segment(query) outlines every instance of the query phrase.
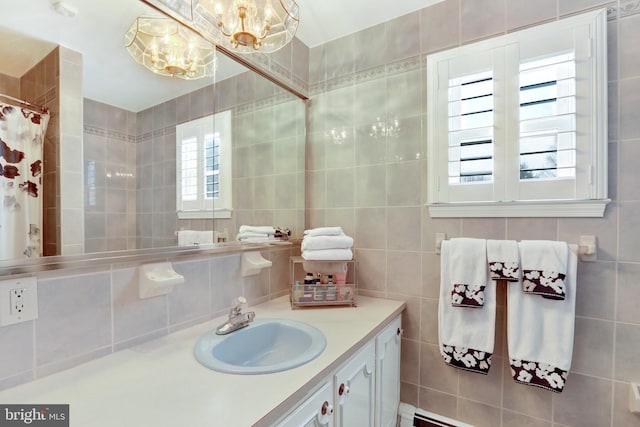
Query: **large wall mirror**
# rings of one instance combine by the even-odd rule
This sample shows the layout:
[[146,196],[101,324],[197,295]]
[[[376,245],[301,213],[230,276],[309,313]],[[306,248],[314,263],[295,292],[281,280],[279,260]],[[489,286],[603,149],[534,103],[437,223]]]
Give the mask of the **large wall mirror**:
[[[305,103],[297,96],[219,53],[216,76],[192,81],[156,75],[135,62],[126,52],[124,35],[137,17],[157,13],[144,3],[130,0],[106,0],[76,3],[77,9],[56,12],[50,0],[34,0],[0,6],[0,52],[3,58],[0,67],[0,103],[11,104],[13,98],[49,108],[50,118],[44,139],[41,200],[43,216],[42,230],[34,239],[40,243],[43,256],[67,256],[160,248],[176,248],[179,230],[215,231],[233,241],[240,225],[272,225],[291,229],[293,237],[301,235],[304,227]],[[222,112],[230,113],[232,181],[232,203],[230,215],[187,216],[180,218],[177,214],[176,134],[181,124]],[[17,264],[28,257],[21,248],[7,256],[0,256],[0,264]],[[0,155],[0,164],[7,166],[6,159]]]

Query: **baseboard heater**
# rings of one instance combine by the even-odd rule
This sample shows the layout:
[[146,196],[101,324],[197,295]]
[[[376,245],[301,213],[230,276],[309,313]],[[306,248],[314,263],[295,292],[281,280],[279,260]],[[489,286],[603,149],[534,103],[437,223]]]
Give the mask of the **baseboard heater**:
[[400,427],[473,427],[473,425],[462,422],[414,407],[405,403],[400,403],[399,413],[400,417]]

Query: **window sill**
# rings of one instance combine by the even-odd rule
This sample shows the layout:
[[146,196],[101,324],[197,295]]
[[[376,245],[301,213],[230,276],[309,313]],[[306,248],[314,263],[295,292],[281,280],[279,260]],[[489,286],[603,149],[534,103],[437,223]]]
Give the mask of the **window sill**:
[[606,205],[612,200],[609,199],[601,199],[597,200],[555,200],[533,201],[491,202],[427,204],[431,218],[460,217],[583,217],[603,217]]
[[232,209],[216,209],[214,210],[201,210],[181,211],[177,211],[178,219],[230,219],[232,215]]

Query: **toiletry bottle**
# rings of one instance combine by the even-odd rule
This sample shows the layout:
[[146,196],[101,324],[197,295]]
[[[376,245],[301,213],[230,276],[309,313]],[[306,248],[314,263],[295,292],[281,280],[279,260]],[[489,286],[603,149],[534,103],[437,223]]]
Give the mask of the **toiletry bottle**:
[[304,280],[304,284],[307,285],[313,285],[315,284],[315,280],[312,273],[307,273]]

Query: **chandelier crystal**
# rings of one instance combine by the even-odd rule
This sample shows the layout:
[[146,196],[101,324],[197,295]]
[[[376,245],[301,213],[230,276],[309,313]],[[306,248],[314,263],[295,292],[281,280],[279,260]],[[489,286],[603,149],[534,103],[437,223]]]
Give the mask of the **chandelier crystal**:
[[240,53],[248,53],[259,52],[268,53],[278,50],[291,41],[297,30],[299,19],[299,12],[297,3],[293,0],[248,0],[192,0],[195,28],[205,36],[210,35],[222,46],[232,51]]
[[172,19],[156,17],[138,17],[125,35],[127,51],[136,61],[157,74],[189,80],[214,76],[216,63],[215,46],[201,37],[196,33]]

